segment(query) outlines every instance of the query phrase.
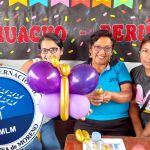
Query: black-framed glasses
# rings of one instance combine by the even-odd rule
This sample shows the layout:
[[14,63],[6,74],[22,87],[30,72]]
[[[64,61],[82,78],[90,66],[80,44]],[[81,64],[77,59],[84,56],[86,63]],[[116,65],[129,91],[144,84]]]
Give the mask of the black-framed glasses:
[[109,53],[112,49],[113,48],[109,46],[103,47],[99,45],[93,45],[94,50],[98,52],[102,50],[102,48],[105,52]]
[[145,56],[150,55],[150,50],[146,49],[141,49],[141,51],[139,51],[139,53]]
[[52,47],[48,49],[46,48],[44,48],[40,49],[40,50],[42,54],[47,54],[49,52],[53,54],[57,52],[59,48],[56,47]]

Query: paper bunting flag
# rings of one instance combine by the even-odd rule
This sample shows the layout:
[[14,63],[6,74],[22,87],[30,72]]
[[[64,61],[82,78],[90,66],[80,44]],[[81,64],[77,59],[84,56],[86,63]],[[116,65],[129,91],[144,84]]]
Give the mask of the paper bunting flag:
[[112,0],[92,0],[92,7],[95,7],[101,4],[102,4],[110,8],[111,8],[111,6]]
[[88,7],[90,7],[90,0],[77,0],[79,1],[75,0],[72,0],[72,2],[71,6],[73,7],[79,4],[82,4]]
[[11,6],[17,3],[20,3],[26,6],[28,5],[28,4],[27,0],[9,0],[9,6]]
[[115,8],[123,4],[129,7],[130,8],[134,7],[133,6],[133,0],[114,0],[114,8]]
[[53,6],[59,3],[61,3],[67,6],[68,8],[69,6],[69,0],[51,0],[51,6]]
[[48,5],[48,0],[29,0],[29,5],[31,6],[35,4],[40,3],[45,6],[47,7]]

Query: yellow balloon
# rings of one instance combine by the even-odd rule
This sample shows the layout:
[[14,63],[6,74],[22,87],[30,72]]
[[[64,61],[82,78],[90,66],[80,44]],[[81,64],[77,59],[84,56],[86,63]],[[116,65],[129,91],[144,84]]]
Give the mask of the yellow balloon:
[[68,75],[69,75],[71,70],[69,65],[67,64],[61,64],[59,68],[60,68],[60,71],[62,75],[61,80],[61,85],[60,100],[60,116],[63,121],[64,121],[68,120],[69,116],[69,84]]
[[41,133],[39,131],[36,136],[39,141],[41,140]]
[[60,116],[63,121],[64,121],[68,120],[69,114],[69,84],[68,77],[62,76],[61,81],[61,86],[60,101]]
[[88,132],[86,130],[82,130],[82,132],[84,136],[85,140],[90,140],[90,136]]
[[97,89],[96,92],[98,94],[102,94],[103,93],[103,89],[101,88],[99,89]]
[[83,130],[77,129],[75,133],[76,139],[81,142],[89,143],[90,137],[89,133],[85,130]]
[[52,65],[57,68],[59,68],[59,60],[57,58],[53,57],[51,60]]
[[80,142],[84,142],[85,139],[83,134],[81,130],[79,129],[77,129],[75,133],[75,135],[76,139]]
[[68,76],[70,74],[71,70],[69,65],[67,64],[61,64],[60,67],[60,71],[63,77],[64,76]]

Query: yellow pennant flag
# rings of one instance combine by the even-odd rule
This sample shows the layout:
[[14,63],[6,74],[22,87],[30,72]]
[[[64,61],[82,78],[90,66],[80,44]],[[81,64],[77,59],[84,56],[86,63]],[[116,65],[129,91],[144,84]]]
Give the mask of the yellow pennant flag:
[[9,6],[11,6],[17,3],[20,3],[26,6],[28,5],[28,4],[27,0],[9,0]]
[[102,4],[110,8],[111,8],[111,6],[112,0],[92,0],[92,7],[95,7],[101,4]]

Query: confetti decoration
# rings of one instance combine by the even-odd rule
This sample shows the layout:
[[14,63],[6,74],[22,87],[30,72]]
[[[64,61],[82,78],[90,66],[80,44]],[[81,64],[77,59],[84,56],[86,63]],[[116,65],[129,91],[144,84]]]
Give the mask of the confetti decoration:
[[126,41],[122,41],[121,44],[124,45],[126,44]]
[[111,18],[115,18],[116,16],[112,14],[110,16]]
[[29,23],[29,18],[28,17],[25,18],[27,23],[28,21]]
[[59,14],[58,14],[54,16],[54,18],[58,18],[59,16]]
[[132,46],[135,47],[138,45],[134,43],[133,44],[132,42]]
[[124,58],[120,58],[120,61],[124,61]]
[[[137,12],[137,11],[145,8],[141,6],[144,6],[144,2],[138,1],[135,6],[133,10],[130,11],[128,7],[133,8],[134,0],[118,0],[119,6],[117,3],[113,12],[114,3],[118,1],[116,0],[70,0],[72,1],[67,0],[8,0],[8,3],[4,0],[0,0],[0,5],[4,5],[8,11],[12,10],[9,16],[5,15],[4,16],[4,12],[0,12],[2,24],[3,24],[1,28],[2,33],[5,33],[4,27],[8,24],[12,25],[17,27],[9,28],[6,30],[12,31],[13,37],[16,38],[13,44],[17,44],[17,37],[20,37],[20,41],[26,44],[32,40],[34,44],[39,36],[39,33],[43,34],[45,32],[51,32],[57,33],[71,45],[75,46],[75,48],[66,49],[72,52],[76,52],[77,47],[75,43],[77,42],[81,49],[84,45],[87,51],[86,43],[83,42],[85,38],[98,29],[103,28],[109,28],[113,30],[114,25],[119,23],[121,25],[117,28],[119,32],[113,32],[116,33],[117,40],[119,40],[119,34],[125,38],[120,38],[122,40],[127,40],[127,41],[121,41],[120,40],[121,44],[126,44],[127,48],[130,46],[133,46],[132,51],[128,53],[122,53],[124,54],[119,56],[122,57],[126,60],[126,57],[132,55],[138,45],[138,43],[147,32],[145,31],[149,31],[149,26],[147,26],[148,22],[150,25],[150,18],[147,13],[143,18],[139,18]],[[126,38],[131,32],[124,32],[127,28],[127,24],[135,25],[136,31],[136,39],[130,43]],[[28,33],[22,38],[18,32],[16,34],[14,30],[20,31],[21,24],[17,23],[23,21],[26,29]],[[23,2],[27,1],[28,3],[26,5],[30,6],[39,3],[39,4],[33,7],[27,7],[26,9],[24,4],[17,6],[17,4]],[[11,40],[11,32],[6,40],[4,35],[1,40],[4,44],[5,40],[9,46],[9,37]],[[30,28],[32,28],[35,33],[35,37],[30,38]],[[59,9],[62,11],[55,11],[55,7],[61,6],[63,4],[64,9]],[[24,56],[22,56],[21,52],[17,51],[18,49],[17,47],[14,52],[20,53],[19,59],[24,59]],[[42,2],[44,6],[48,6],[48,8],[42,6],[42,10],[37,8],[34,10],[33,8],[40,6],[41,7]],[[67,34],[71,34],[76,32],[76,35],[70,39]],[[113,52],[119,58],[118,52],[119,54],[122,51],[115,50]],[[5,6],[12,1],[14,1],[12,9],[10,6]],[[30,47],[29,49],[24,47],[27,54],[31,51]],[[106,5],[105,6],[106,2],[112,3],[109,5],[109,9]],[[75,14],[78,7],[80,8],[79,13]],[[78,55],[82,55],[85,57],[82,59],[88,59],[83,55],[83,51]],[[74,8],[70,11],[71,8],[66,7],[73,7],[77,5],[77,8]],[[50,8],[54,9],[53,13],[48,9]],[[4,53],[5,50],[3,46],[1,50]],[[124,45],[119,45],[123,47],[119,49],[123,50]],[[28,38],[27,43],[23,38],[27,39]],[[123,33],[119,33],[122,29]],[[34,56],[38,54],[33,53]],[[130,3],[129,7],[127,3]],[[129,61],[133,61],[131,58]],[[53,8],[50,6],[55,6]],[[117,13],[112,13],[115,11]],[[7,60],[7,56],[2,56],[6,57]],[[36,32],[39,31],[41,33]],[[94,9],[91,8],[94,7]]]
[[142,4],[139,5],[139,10],[143,9],[142,8]]
[[18,5],[15,9],[16,11],[20,9],[20,7]]
[[78,22],[82,21],[81,20],[81,18],[79,18],[75,21]]
[[113,50],[113,52],[115,55],[118,54],[116,50]]
[[48,22],[48,18],[46,17],[42,19],[42,20],[46,22],[47,20]]
[[82,46],[84,42],[82,42],[81,41],[80,46]]
[[4,21],[10,21],[10,18],[4,18]]
[[135,16],[131,16],[130,19],[135,19],[136,17]]
[[129,56],[132,55],[132,52],[130,52],[126,54]]
[[16,19],[19,15],[20,14],[17,14],[12,18]]
[[11,49],[10,54],[13,54],[14,52],[14,50],[12,50]]
[[68,16],[65,16],[65,22],[69,21],[68,20]]
[[4,1],[2,1],[1,0],[0,5],[3,5]]
[[104,15],[102,16],[105,16],[109,13],[106,12],[102,14]]
[[77,28],[75,27],[74,27],[73,30],[74,33]]
[[96,21],[96,18],[91,18],[91,21]]
[[75,42],[75,38],[74,37],[71,41],[71,43],[74,43]]
[[31,18],[32,20],[36,19],[36,16],[32,16]]
[[73,50],[69,50],[68,53],[73,53],[75,51]]
[[124,14],[128,13],[124,10],[122,10],[120,11]]
[[90,12],[90,11],[89,9],[86,13],[86,16],[88,16]]
[[31,49],[29,47],[27,50],[27,53],[31,52]]

